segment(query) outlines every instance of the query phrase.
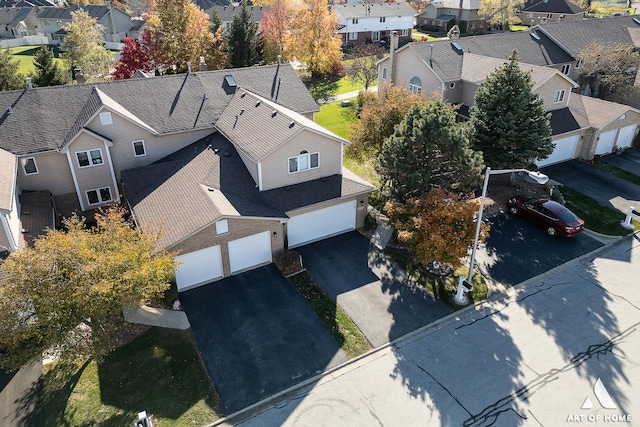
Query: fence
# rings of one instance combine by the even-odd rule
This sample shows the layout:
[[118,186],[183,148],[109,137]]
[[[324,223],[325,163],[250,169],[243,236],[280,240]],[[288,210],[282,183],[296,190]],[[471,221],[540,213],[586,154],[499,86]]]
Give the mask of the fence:
[[15,39],[6,39],[0,40],[0,48],[4,49],[22,46],[29,46],[46,45],[51,44],[46,36],[38,35],[32,36],[27,36]]

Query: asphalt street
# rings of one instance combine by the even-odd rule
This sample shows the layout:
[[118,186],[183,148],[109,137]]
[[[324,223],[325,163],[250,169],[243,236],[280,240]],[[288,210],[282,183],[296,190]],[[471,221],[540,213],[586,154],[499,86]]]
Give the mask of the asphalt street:
[[613,425],[637,426],[640,415],[640,329],[640,293],[636,290],[640,273],[640,238],[632,235],[602,249],[597,256],[569,263],[559,271],[532,279],[474,307],[468,307],[366,356],[313,379],[304,386],[278,396],[218,424],[244,426],[409,426],[443,425],[452,426],[559,426],[567,424],[596,426]]

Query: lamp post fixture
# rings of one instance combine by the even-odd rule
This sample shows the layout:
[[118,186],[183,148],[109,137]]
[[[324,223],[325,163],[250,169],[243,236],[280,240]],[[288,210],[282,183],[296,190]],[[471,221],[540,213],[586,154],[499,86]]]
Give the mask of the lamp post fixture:
[[547,183],[549,178],[545,175],[539,172],[535,172],[520,168],[516,169],[510,169],[492,170],[487,166],[485,173],[480,205],[477,220],[475,233],[469,269],[467,277],[461,276],[459,282],[456,294],[453,299],[457,305],[467,305],[469,301],[467,294],[471,289],[472,278],[476,252],[481,226],[485,200],[490,176],[494,175],[519,172],[526,172],[528,176],[538,183],[543,184]]

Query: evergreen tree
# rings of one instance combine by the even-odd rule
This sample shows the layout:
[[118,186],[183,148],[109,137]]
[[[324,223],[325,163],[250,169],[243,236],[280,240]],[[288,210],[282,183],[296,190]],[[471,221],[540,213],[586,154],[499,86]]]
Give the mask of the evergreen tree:
[[551,141],[550,114],[545,112],[544,100],[532,91],[533,84],[531,74],[520,69],[515,51],[509,61],[488,76],[475,95],[475,101],[470,112],[473,131],[472,147],[483,153],[485,163],[492,168],[522,168],[530,166],[535,159],[545,159],[553,152],[553,145]]
[[258,63],[262,60],[262,42],[260,34],[258,32],[258,24],[254,21],[250,10],[246,3],[242,2],[240,12],[235,15],[231,24],[226,33],[226,46],[229,56],[230,63],[232,67],[246,67],[254,65]]
[[405,203],[408,199],[419,197],[436,187],[459,194],[466,194],[473,190],[480,182],[483,165],[481,154],[469,148],[469,130],[465,123],[457,122],[454,108],[439,98],[423,104],[414,104],[401,122],[395,129],[394,134],[386,140],[378,160],[377,170],[380,174],[390,198]]
[[0,50],[0,91],[19,89],[24,87],[25,83],[18,71],[19,66],[17,61],[13,61],[13,57],[8,49]]
[[33,62],[36,69],[35,74],[32,75],[32,83],[37,87],[62,85],[66,84],[70,81],[68,74],[59,67],[57,62],[55,62],[52,50],[48,46],[43,46],[35,53]]

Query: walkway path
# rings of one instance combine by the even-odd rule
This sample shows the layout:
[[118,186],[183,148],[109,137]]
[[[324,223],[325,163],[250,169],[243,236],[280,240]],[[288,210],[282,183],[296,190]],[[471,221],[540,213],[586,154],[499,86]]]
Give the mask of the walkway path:
[[170,310],[145,306],[135,309],[124,309],[123,312],[124,317],[127,322],[167,328],[185,330],[191,328],[185,312],[183,311]]

